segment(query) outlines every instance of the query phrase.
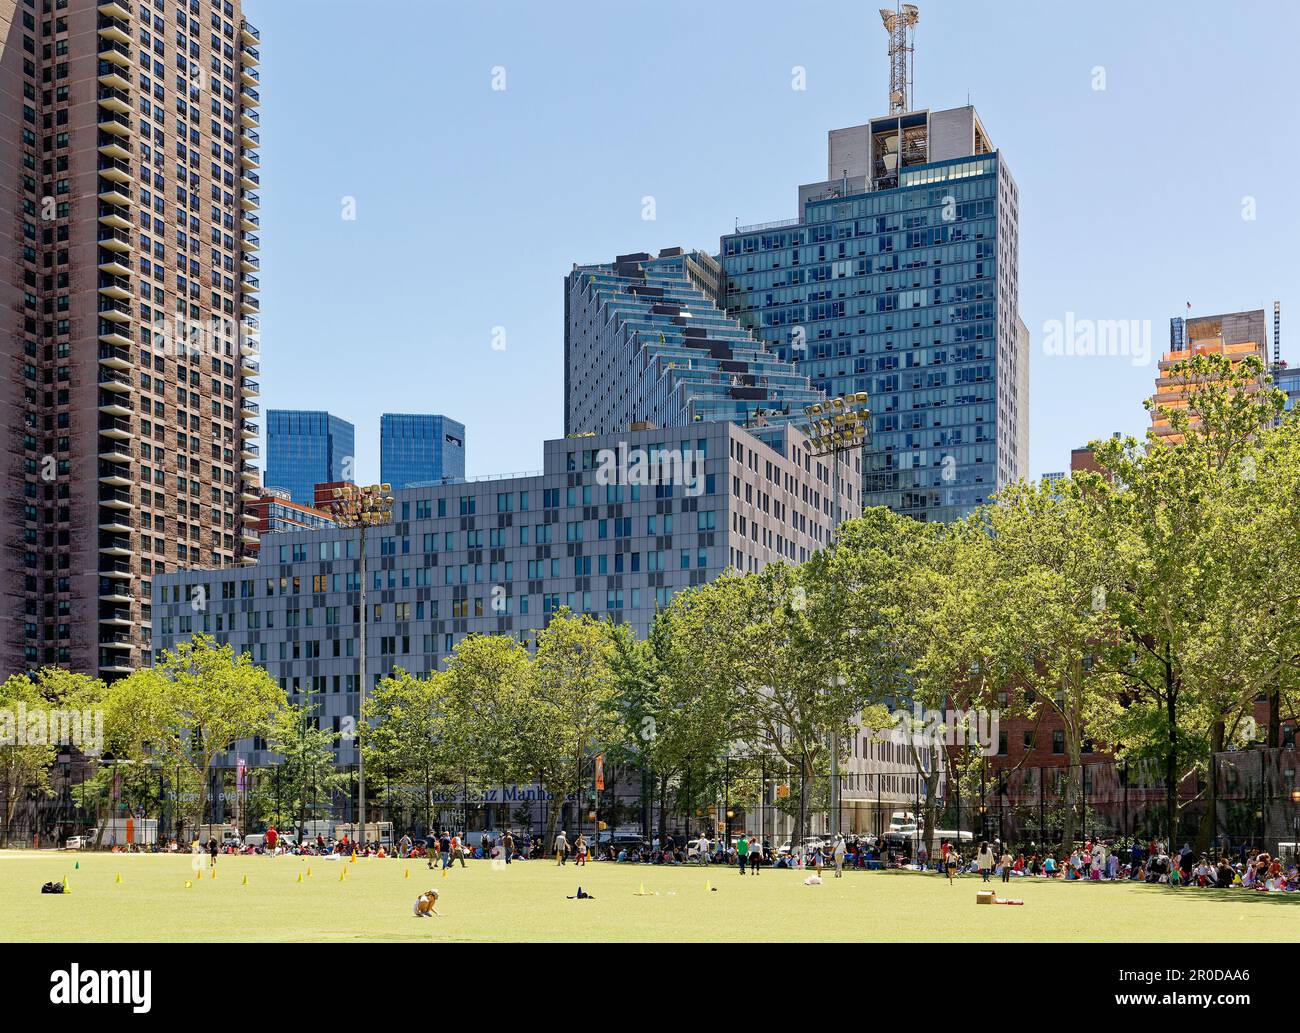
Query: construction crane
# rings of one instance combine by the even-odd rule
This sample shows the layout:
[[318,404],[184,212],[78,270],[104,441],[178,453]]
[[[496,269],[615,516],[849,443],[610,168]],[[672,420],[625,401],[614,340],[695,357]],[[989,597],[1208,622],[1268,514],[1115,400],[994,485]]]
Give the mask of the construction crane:
[[919,8],[913,4],[900,4],[894,9],[881,8],[879,13],[889,37],[890,79],[889,93],[890,99],[890,114],[899,114],[912,109],[912,58],[914,51],[915,27],[919,19]]

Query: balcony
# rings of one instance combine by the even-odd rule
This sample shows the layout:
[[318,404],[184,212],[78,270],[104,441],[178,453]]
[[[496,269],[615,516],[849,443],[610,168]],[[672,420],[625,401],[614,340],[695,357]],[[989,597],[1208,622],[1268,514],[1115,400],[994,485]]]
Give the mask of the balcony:
[[244,64],[252,66],[260,63],[260,53],[252,46],[245,44],[241,48],[241,56]]
[[240,32],[242,41],[250,44],[259,43],[261,38],[259,30],[250,23],[245,20],[240,24]]
[[260,167],[260,156],[256,151],[250,150],[243,150],[241,154],[241,160],[245,168],[256,168]]
[[114,111],[101,111],[97,121],[97,126],[101,131],[128,138],[131,132],[131,120],[127,115]]
[[241,268],[246,272],[251,272],[260,270],[260,259],[256,254],[246,253],[241,254]]
[[[261,497],[256,491],[256,486],[251,486],[246,485],[241,488],[241,500],[246,503],[252,503],[260,501]],[[254,521],[260,518],[256,515],[245,510],[242,517],[246,520],[251,517]]]
[[[101,450],[98,454],[99,459],[114,463],[129,463],[132,458],[129,452],[120,445],[107,440],[100,446]],[[105,529],[103,524],[100,529]],[[129,525],[126,530],[130,530]]]
[[260,73],[256,68],[245,66],[240,69],[241,82],[245,85],[258,85],[260,82]]
[[133,9],[128,0],[107,0],[97,6],[98,12],[108,17],[125,19],[130,17]]
[[126,302],[101,297],[98,307],[98,313],[101,318],[118,322],[128,322],[132,317],[132,306]]
[[125,373],[101,367],[98,376],[98,383],[103,390],[116,393],[131,392],[134,388],[131,377]]
[[[243,523],[250,524],[256,524],[261,518],[258,514],[247,509],[241,510],[240,518]],[[255,501],[259,498],[256,496],[251,496],[251,501]]]
[[260,395],[260,385],[257,381],[246,378],[241,381],[240,389],[243,396],[256,396]]
[[98,197],[100,201],[113,206],[127,207],[131,204],[131,197],[121,189],[119,185],[112,183],[106,183],[101,185]]
[[98,63],[98,81],[101,85],[124,91],[130,89],[132,84],[129,75],[129,70],[125,71],[116,63],[101,59]]
[[131,440],[134,436],[131,422],[128,418],[106,417],[100,417],[98,430],[102,437],[119,440]]
[[245,399],[240,404],[241,417],[246,418],[259,416],[260,408],[258,403]]
[[134,509],[133,495],[129,490],[114,488],[101,488],[99,494],[99,505],[112,509],[127,510]]
[[128,417],[134,414],[135,408],[131,399],[117,395],[105,395],[100,398],[100,403],[98,407],[100,413],[117,417]]
[[248,189],[256,189],[260,188],[260,176],[254,171],[246,169],[241,173],[240,183],[243,188]]
[[260,282],[257,277],[245,273],[241,278],[240,288],[242,293],[249,294],[253,294],[260,291]]
[[241,142],[245,148],[254,148],[260,145],[260,134],[255,130],[251,128],[244,128],[241,132]]
[[99,624],[121,627],[128,626],[134,626],[135,622],[131,617],[129,609],[112,608],[100,611]]
[[98,207],[98,221],[103,225],[122,231],[127,231],[131,230],[130,210],[124,206],[102,203]]
[[258,425],[246,419],[242,419],[240,426],[240,433],[242,438],[255,438],[259,436],[260,432]]
[[[260,373],[260,363],[250,355],[243,355],[241,358],[241,370],[246,374],[250,373],[255,375]],[[257,408],[254,402],[252,407]]]
[[244,246],[244,250],[251,251],[260,250],[260,238],[254,234],[248,233],[241,233],[241,239]]
[[123,675],[128,675],[134,672],[135,668],[128,662],[124,662],[122,658],[114,658],[112,654],[101,653],[97,669],[100,674]]
[[252,231],[260,229],[260,218],[256,213],[249,211],[245,211],[241,213],[241,228],[245,231]]
[[242,207],[246,210],[254,210],[260,208],[260,196],[254,191],[241,191]]
[[125,115],[129,115],[132,109],[131,98],[128,91],[108,86],[100,86],[97,95],[98,104],[105,109]]
[[104,366],[116,370],[129,370],[133,367],[129,349],[130,344],[129,339],[126,345],[119,345],[111,343],[101,343],[99,349],[99,363]]
[[240,300],[241,311],[245,314],[252,314],[260,311],[260,301],[255,295],[243,295]]
[[97,33],[101,40],[127,45],[131,43],[130,24],[122,18],[110,16],[101,16],[97,28]]
[[[129,137],[102,132],[99,135],[97,148],[101,156],[118,161],[127,161],[131,156],[130,142]],[[103,170],[102,162],[99,169]]]
[[125,277],[100,274],[98,290],[100,294],[116,300],[126,300],[132,297],[132,293],[130,280]]
[[241,479],[247,482],[253,482],[257,481],[259,474],[258,469],[255,464],[248,462],[244,462],[241,467]]
[[128,590],[124,589],[118,581],[101,577],[98,597],[101,602],[120,603],[128,604],[134,601],[133,597]]
[[101,561],[97,573],[109,578],[130,577],[132,573],[129,561],[114,559]]
[[121,556],[130,557],[134,554],[129,536],[101,535],[98,552],[103,555]]
[[98,54],[100,60],[114,64],[126,69],[130,69],[132,65],[131,49],[127,44],[101,38]]
[[[101,321],[98,328],[98,338],[102,345],[114,346],[124,351],[132,345],[132,340],[122,327],[112,322]],[[127,355],[129,369],[129,351]],[[113,365],[106,361],[104,365]],[[103,356],[101,351],[101,361],[103,361]]]
[[256,459],[260,454],[260,449],[258,445],[254,443],[246,441],[241,446],[241,456],[245,459]]
[[122,184],[131,184],[133,179],[129,162],[119,158],[101,157],[98,167],[98,174],[103,179]]
[[117,252],[129,252],[132,248],[131,234],[127,230],[111,228],[101,228],[97,235],[97,241],[100,247]]

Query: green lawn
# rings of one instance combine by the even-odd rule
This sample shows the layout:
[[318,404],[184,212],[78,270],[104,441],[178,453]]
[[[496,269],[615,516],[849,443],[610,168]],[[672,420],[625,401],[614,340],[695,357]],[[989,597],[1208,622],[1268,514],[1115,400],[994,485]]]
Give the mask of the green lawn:
[[[594,864],[584,869],[544,862],[516,863],[503,870],[481,861],[443,875],[415,862],[371,859],[351,863],[313,858],[221,857],[215,881],[207,870],[197,879],[189,857],[12,851],[0,853],[0,933],[6,941],[261,940],[271,941],[450,940],[781,940],[916,941],[1294,941],[1300,928],[1300,895],[1268,896],[1238,891],[1171,890],[1165,887],[1020,881],[994,891],[1026,900],[1023,907],[976,905],[980,879],[967,875],[951,888],[943,878],[909,873],[850,873],[809,888],[798,873],[768,871],[741,879],[734,869],[656,868]],[[419,920],[410,915],[416,893],[432,885],[440,891],[442,918]],[[71,891],[67,896],[40,895],[39,886],[66,877]],[[579,885],[596,898],[590,901],[567,900]]]

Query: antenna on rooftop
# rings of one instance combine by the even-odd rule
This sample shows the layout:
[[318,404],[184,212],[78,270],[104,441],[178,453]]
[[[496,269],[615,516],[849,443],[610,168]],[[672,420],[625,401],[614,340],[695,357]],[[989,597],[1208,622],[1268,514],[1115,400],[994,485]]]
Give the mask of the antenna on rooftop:
[[890,78],[890,114],[898,114],[912,109],[912,63],[914,51],[915,27],[919,19],[919,8],[913,4],[900,4],[894,10],[883,8],[879,11],[884,26],[889,36]]
[[1280,369],[1281,363],[1280,338],[1280,301],[1275,300],[1273,306],[1273,366]]

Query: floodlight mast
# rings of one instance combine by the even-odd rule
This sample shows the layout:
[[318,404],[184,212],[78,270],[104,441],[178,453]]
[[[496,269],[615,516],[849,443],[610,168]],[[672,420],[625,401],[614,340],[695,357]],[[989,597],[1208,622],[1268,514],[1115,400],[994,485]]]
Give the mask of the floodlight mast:
[[359,651],[357,771],[358,775],[358,821],[356,825],[357,836],[364,843],[367,807],[364,765],[359,734],[367,692],[367,596],[367,529],[391,522],[393,500],[390,484],[377,484],[367,486],[348,485],[334,488],[327,505],[338,527],[359,529],[359,568],[360,590]]
[[[868,392],[856,392],[849,395],[806,406],[805,410],[808,420],[803,432],[809,437],[804,447],[811,455],[832,457],[832,531],[830,547],[834,548],[840,520],[840,500],[839,469],[841,457],[860,449],[868,440],[870,412]],[[830,834],[833,841],[839,834],[840,817],[839,748],[838,735],[833,733],[831,747],[830,800]]]

